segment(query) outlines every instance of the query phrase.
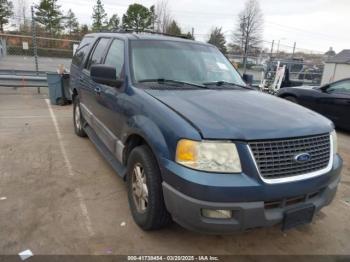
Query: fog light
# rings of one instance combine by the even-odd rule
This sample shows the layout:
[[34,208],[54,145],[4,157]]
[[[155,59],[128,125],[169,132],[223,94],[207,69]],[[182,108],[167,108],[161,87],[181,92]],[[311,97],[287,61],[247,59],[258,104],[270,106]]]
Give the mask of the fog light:
[[228,219],[232,217],[232,212],[229,210],[216,210],[206,209],[202,209],[201,212],[203,217],[209,218],[222,219]]

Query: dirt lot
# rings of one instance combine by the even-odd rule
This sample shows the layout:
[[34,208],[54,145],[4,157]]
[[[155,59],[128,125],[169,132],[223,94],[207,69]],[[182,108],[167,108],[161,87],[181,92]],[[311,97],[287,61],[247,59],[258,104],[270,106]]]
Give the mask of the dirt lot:
[[313,224],[282,233],[278,227],[256,230],[229,236],[208,236],[190,232],[174,224],[169,228],[158,232],[146,233],[139,229],[133,222],[128,207],[124,182],[112,170],[100,155],[88,139],[78,138],[73,132],[71,107],[48,106],[45,94],[37,95],[34,90],[24,88],[16,90],[0,87],[0,233],[0,254],[15,254],[26,249],[32,250],[34,254],[251,254],[350,254],[350,135],[339,131],[339,147],[345,163],[342,180],[335,201],[317,216]]

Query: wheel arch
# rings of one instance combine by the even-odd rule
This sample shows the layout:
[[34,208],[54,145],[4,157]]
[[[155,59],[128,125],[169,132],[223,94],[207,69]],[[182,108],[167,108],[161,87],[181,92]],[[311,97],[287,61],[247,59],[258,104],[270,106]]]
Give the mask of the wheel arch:
[[74,101],[75,97],[78,96],[78,92],[77,88],[73,88],[72,91],[72,101]]
[[298,96],[296,94],[292,93],[284,93],[279,96],[279,97],[283,98],[290,97],[295,97],[293,98],[298,99]]

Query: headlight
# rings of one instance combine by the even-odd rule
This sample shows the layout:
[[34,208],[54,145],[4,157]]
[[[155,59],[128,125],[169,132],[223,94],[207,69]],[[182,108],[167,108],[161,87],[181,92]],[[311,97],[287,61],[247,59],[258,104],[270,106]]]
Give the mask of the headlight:
[[335,130],[334,129],[331,133],[331,137],[333,146],[333,152],[335,155],[338,151],[337,135]]
[[237,149],[234,143],[223,141],[201,141],[201,142],[184,139],[178,141],[176,153],[176,162],[180,164],[194,169],[211,172],[234,173],[238,173],[242,172],[241,165]]

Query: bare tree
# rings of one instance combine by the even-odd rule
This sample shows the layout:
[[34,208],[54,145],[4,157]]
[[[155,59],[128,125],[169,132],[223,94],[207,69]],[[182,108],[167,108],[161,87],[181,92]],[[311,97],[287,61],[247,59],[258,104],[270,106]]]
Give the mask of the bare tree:
[[168,0],[160,0],[156,3],[155,12],[155,30],[158,32],[165,33],[170,25],[173,19],[172,18],[170,12],[169,4]]
[[27,0],[17,0],[15,3],[15,9],[14,20],[15,20],[20,32],[26,32],[29,30],[30,22],[29,16],[30,12],[30,10],[28,6]]
[[244,9],[239,13],[238,18],[238,23],[236,32],[234,35],[234,43],[240,46],[243,51],[243,60],[244,74],[246,71],[247,57],[249,49],[253,49],[259,47],[261,43],[262,39],[263,27],[263,14],[260,7],[258,0],[247,0]]

